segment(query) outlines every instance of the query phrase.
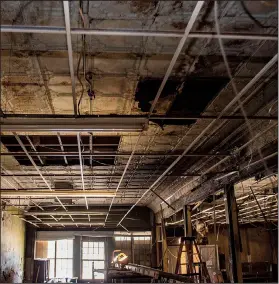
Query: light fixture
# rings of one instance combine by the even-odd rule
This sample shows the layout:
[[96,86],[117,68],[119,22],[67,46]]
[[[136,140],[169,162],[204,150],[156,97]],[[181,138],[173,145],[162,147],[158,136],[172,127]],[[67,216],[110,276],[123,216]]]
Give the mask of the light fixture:
[[26,117],[9,117],[1,118],[1,131],[25,132],[26,131],[35,132],[39,131],[41,132],[45,131],[52,132],[140,132],[144,130],[148,124],[147,118],[141,117],[97,117],[93,117],[79,118],[71,118],[73,117],[65,118],[48,118]]

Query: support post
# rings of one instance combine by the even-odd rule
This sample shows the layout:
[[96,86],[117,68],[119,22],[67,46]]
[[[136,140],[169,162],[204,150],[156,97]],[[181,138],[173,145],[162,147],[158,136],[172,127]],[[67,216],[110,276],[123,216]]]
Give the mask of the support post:
[[81,279],[81,248],[82,244],[81,237],[76,235],[73,241],[73,275],[74,277],[78,277],[78,279]]
[[[183,210],[184,228],[184,236],[187,237],[192,237],[192,231],[191,214],[191,210],[190,206],[183,205]],[[185,254],[185,258],[187,257],[188,259],[187,264],[188,262],[188,265],[186,273],[193,273],[193,246],[191,241],[186,241],[186,246],[187,256]]]
[[160,230],[160,226],[156,224],[156,260],[157,268],[161,266],[160,259],[160,254],[161,248],[160,244],[161,240],[160,234],[161,234]]
[[132,263],[135,263],[134,252],[134,237],[132,234],[131,239],[131,255]]
[[183,211],[184,227],[184,236],[187,237],[191,237],[192,235],[192,231],[191,214],[191,210],[190,206],[188,206],[184,205],[183,207]]
[[150,217],[152,226],[151,235],[151,240],[152,238],[151,245],[151,267],[155,268],[156,266],[157,268],[157,260],[156,258],[157,254],[156,249],[157,251],[157,246],[154,244],[157,242],[156,235],[156,220],[155,215],[152,211]]
[[164,272],[168,272],[168,249],[166,236],[165,221],[163,216],[163,212],[162,207],[161,205],[161,226],[162,246],[162,250],[163,266],[163,270]]
[[232,184],[225,187],[225,199],[226,221],[228,226],[229,240],[229,254],[230,274],[231,282],[236,283],[243,283],[242,274],[241,256],[240,254],[241,250],[240,233],[238,223],[238,219],[237,206],[234,189],[234,187]]

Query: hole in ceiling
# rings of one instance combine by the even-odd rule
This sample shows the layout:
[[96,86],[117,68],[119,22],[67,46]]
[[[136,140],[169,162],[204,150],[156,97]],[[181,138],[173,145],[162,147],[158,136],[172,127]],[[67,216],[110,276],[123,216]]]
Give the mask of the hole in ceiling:
[[[53,135],[44,136],[34,135],[29,135],[30,139],[38,152],[46,152],[49,154],[40,156],[44,166],[66,166],[64,157],[61,153],[62,151],[57,136]],[[95,153],[116,153],[120,140],[120,136],[93,136],[92,143],[92,148]],[[77,136],[61,135],[61,138],[68,165],[80,165],[79,157],[78,153]],[[15,154],[14,158],[18,161],[20,165],[31,166],[32,164],[18,143],[15,137],[11,135],[1,136],[1,141],[6,148],[11,152],[20,152],[20,155]],[[93,157],[92,158],[92,166],[109,166],[115,164],[115,157],[111,156],[107,157],[103,156]],[[90,153],[90,135],[85,136],[81,136],[81,149],[82,153]],[[29,153],[35,152],[34,150],[25,136],[21,134],[20,138]],[[90,166],[90,156],[83,156],[83,164],[86,166]],[[32,155],[33,160],[35,161],[36,165],[42,165],[37,155]],[[57,151],[57,156],[55,155]]]
[[[143,112],[147,112],[150,110],[151,104],[150,102],[154,100],[155,97],[162,82],[162,79],[142,78],[139,82],[137,88],[135,96],[135,101],[139,101],[139,107]],[[161,98],[162,98],[176,94],[177,89],[181,83],[177,80],[168,80],[164,88],[160,97]]]
[[[225,77],[210,77],[212,78],[204,77],[189,77],[185,80],[181,92],[176,91],[181,87],[181,82],[174,80],[169,80],[166,85],[162,93],[161,98],[174,95],[175,93],[175,98],[170,107],[166,115],[168,117],[181,117],[193,114],[197,115],[202,113],[210,102],[215,98],[225,85],[229,82],[229,78]],[[135,99],[139,102],[139,106],[143,112],[149,111],[151,104],[150,102],[154,99],[161,84],[162,80],[143,79],[139,82]],[[195,120],[180,120],[173,120],[163,119],[165,120],[158,124],[163,125],[190,125],[197,121]],[[158,123],[157,119],[152,122]]]

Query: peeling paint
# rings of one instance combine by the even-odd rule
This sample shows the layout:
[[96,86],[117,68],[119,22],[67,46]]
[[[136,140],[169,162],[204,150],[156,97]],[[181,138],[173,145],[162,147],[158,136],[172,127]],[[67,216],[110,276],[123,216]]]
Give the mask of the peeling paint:
[[1,268],[0,283],[23,283],[24,263],[25,236],[25,222],[16,217],[11,215],[11,213],[19,213],[11,207],[7,208],[10,212],[3,212],[1,220]]

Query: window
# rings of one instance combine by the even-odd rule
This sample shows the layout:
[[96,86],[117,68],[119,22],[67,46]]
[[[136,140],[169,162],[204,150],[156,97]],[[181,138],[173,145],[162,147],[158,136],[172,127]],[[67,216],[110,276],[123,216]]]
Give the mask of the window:
[[55,246],[55,241],[48,241],[47,250],[47,257],[50,261],[49,266],[49,278],[54,278],[55,276]]
[[82,244],[82,279],[104,279],[105,259],[105,253],[104,242],[83,241]]
[[61,278],[69,278],[73,277],[73,240],[60,240],[56,241],[48,241],[47,252],[47,258],[48,258],[50,262],[49,271],[49,278],[56,278],[54,277]]
[[134,236],[134,260],[136,264],[138,264],[148,266],[152,265],[151,264],[151,260],[150,262],[151,256],[150,252],[151,250],[151,237],[149,236]]
[[59,240],[57,241],[56,242],[56,277],[60,278],[69,277],[73,277],[73,240]]
[[120,236],[116,236],[115,239],[115,241],[124,241],[129,240],[130,242],[131,238],[132,237]]
[[136,237],[135,235],[134,240],[149,241],[151,240],[151,237],[149,236],[142,236]]

